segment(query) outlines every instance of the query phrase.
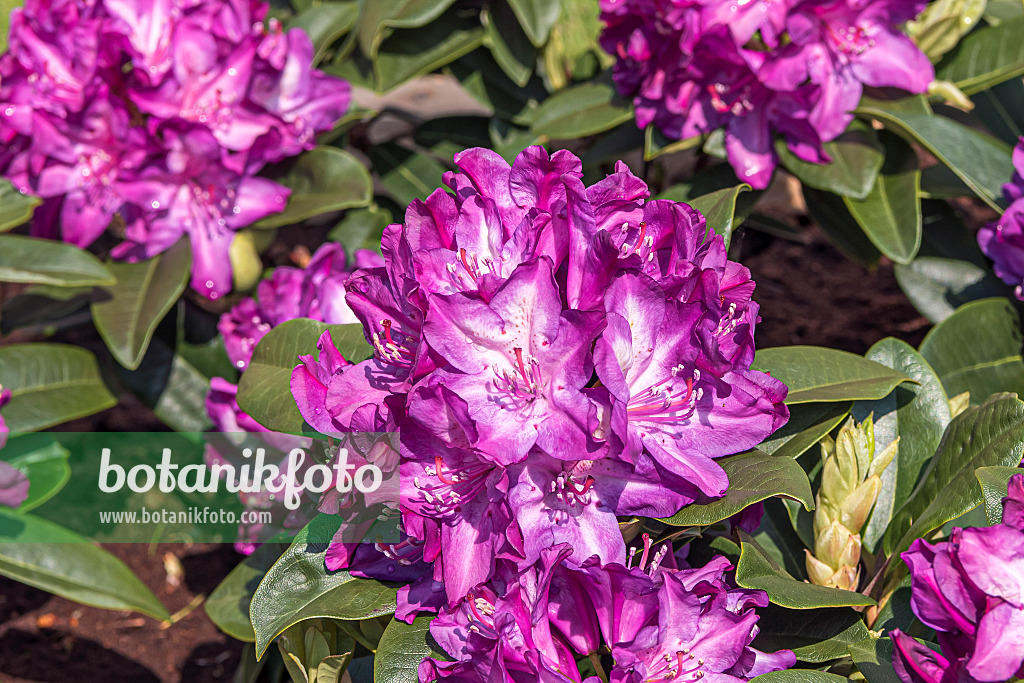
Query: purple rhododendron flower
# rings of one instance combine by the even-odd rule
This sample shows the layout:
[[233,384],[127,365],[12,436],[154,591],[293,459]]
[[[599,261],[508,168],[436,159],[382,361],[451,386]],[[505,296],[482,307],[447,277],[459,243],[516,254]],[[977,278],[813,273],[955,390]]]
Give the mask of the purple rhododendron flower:
[[1020,138],[1012,154],[1015,171],[1012,181],[1003,186],[1004,197],[1010,204],[998,221],[987,224],[979,230],[977,238],[983,253],[994,262],[995,273],[1005,282],[1014,287],[1017,298],[1024,300],[1024,176],[1024,138]]
[[948,541],[930,544],[918,538],[902,556],[910,568],[912,579],[911,607],[921,622],[935,630],[941,652],[935,652],[899,631],[893,633],[894,651],[893,662],[902,680],[908,683],[945,683],[949,681],[1003,681],[1024,676],[1024,511],[1024,475],[1017,475],[1010,479],[1001,525],[955,530]]
[[229,249],[236,230],[284,208],[290,190],[256,175],[263,167],[313,147],[316,133],[329,129],[349,108],[349,84],[311,69],[313,45],[299,28],[284,32],[277,20],[266,20],[268,5],[256,0],[102,0],[31,0],[12,13],[9,51],[0,56],[0,171],[23,193],[45,198],[33,221],[34,234],[87,247],[112,223],[121,230],[125,241],[114,250],[114,257],[132,260],[158,255],[186,235],[195,253],[192,287],[214,300],[231,289]]
[[899,28],[925,8],[922,0],[769,0],[741,3],[724,0],[601,0],[602,18],[606,26],[601,41],[604,48],[618,59],[613,75],[620,92],[634,98],[638,126],[654,125],[671,139],[685,139],[724,128],[726,152],[738,177],[756,188],[766,187],[777,164],[773,138],[780,134],[795,155],[813,164],[831,161],[821,145],[836,138],[851,122],[864,86],[897,87],[916,93],[925,92],[935,75],[929,60]]
[[409,205],[404,224],[388,226],[382,239],[383,265],[359,270],[346,281],[347,302],[376,353],[366,361],[350,364],[325,335],[292,374],[292,392],[307,423],[326,435],[354,431],[384,431],[400,433],[401,508],[405,532],[433,570],[411,589],[401,614],[455,607],[476,586],[486,584],[508,563],[523,572],[553,546],[565,545],[575,565],[595,556],[602,564],[623,563],[627,554],[616,516],[666,517],[696,499],[722,496],[729,482],[715,459],[750,448],[787,421],[784,384],[751,368],[757,311],[748,270],[727,260],[724,242],[690,206],[668,201],[649,201],[648,187],[621,162],[607,178],[587,188],[578,157],[533,146],[509,164],[491,150],[470,149],[455,156],[458,172],[445,174],[447,188]]

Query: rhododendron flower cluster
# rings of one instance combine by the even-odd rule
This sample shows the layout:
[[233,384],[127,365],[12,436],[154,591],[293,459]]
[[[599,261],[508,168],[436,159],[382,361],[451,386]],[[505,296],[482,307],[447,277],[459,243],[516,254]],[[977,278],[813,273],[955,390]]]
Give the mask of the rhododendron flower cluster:
[[[221,316],[218,325],[229,359],[242,372],[247,368],[256,345],[274,327],[290,320],[306,318],[334,324],[356,323],[357,319],[345,302],[344,283],[351,274],[343,247],[336,243],[327,243],[318,249],[301,268],[284,266],[275,269],[270,277],[257,285],[257,298],[246,297]],[[307,445],[310,440],[272,432],[241,410],[237,402],[238,386],[224,378],[214,377],[206,402],[207,413],[217,431],[229,434],[243,432],[258,434],[263,446],[284,457],[292,448]],[[286,516],[284,501],[266,491],[260,491],[253,494],[239,494],[248,509],[273,509]],[[271,535],[272,531],[255,524],[240,528],[241,537],[235,548],[249,555],[261,539]],[[372,250],[357,250],[354,255],[354,268],[383,266],[383,259]],[[212,464],[225,456],[212,446],[207,449],[207,459]],[[301,526],[309,519],[293,518],[294,525]],[[225,453],[238,453],[240,448],[224,449]]]
[[[570,568],[627,566],[627,550],[616,515],[665,517],[691,502],[723,496],[729,479],[715,459],[753,447],[787,420],[784,384],[751,368],[758,311],[749,270],[727,259],[723,238],[709,231],[702,216],[684,203],[649,199],[648,187],[620,162],[606,179],[585,187],[580,160],[569,152],[530,147],[510,165],[492,150],[470,149],[455,156],[459,171],[444,175],[445,188],[409,205],[404,224],[388,226],[382,239],[384,266],[359,270],[345,283],[347,302],[376,351],[370,359],[353,364],[341,356],[327,333],[319,339],[319,355],[302,357],[292,376],[292,390],[306,422],[323,434],[394,431],[400,433],[401,511],[406,540],[373,549],[379,562],[397,564],[414,582],[400,590],[397,618],[410,619],[424,609],[454,615],[465,605],[472,611],[479,587],[491,585],[494,599],[517,601],[508,587],[549,560],[557,546],[559,562]],[[329,570],[356,565],[358,551],[337,543],[326,554]],[[558,668],[560,645],[540,653],[555,660],[515,663],[518,671]],[[505,622],[503,628],[524,630],[527,624]],[[740,655],[720,672],[739,665]]]
[[1004,681],[1024,677],[1024,515],[1024,475],[1017,475],[1010,479],[1001,525],[954,530],[949,540],[934,544],[918,539],[902,556],[911,570],[912,582],[911,606],[919,620],[936,631],[941,652],[936,652],[904,633],[893,631],[894,652],[893,663],[901,679],[907,683],[944,683],[948,681]]
[[1024,299],[1024,138],[1020,138],[1012,154],[1015,171],[1012,181],[1003,186],[1004,197],[1010,205],[998,221],[983,226],[978,233],[978,241],[983,253],[993,261],[995,273],[1004,281],[1014,287],[1017,298]]
[[236,230],[285,207],[289,189],[255,174],[264,167],[313,146],[315,133],[328,129],[349,108],[349,84],[311,69],[313,45],[299,28],[284,32],[276,20],[264,21],[269,6],[257,0],[159,0],[147,3],[124,0],[31,0],[12,13],[9,50],[0,57],[0,171],[23,193],[44,197],[33,224],[35,234],[64,240],[85,248],[113,222],[125,240],[113,250],[114,257],[129,259],[151,257],[164,251],[185,235],[192,241],[194,258],[193,286],[209,298],[217,298],[231,289],[230,245]]
[[729,0],[602,0],[602,18],[606,25],[601,45],[618,59],[613,76],[621,92],[634,98],[638,126],[653,125],[671,139],[685,139],[724,128],[726,153],[739,178],[757,188],[766,188],[777,163],[773,139],[781,135],[795,156],[812,163],[827,163],[831,160],[821,144],[835,139],[850,123],[865,86],[901,88],[914,93],[925,92],[935,76],[929,60],[899,27],[920,13],[926,4],[923,0],[763,0],[748,2]]

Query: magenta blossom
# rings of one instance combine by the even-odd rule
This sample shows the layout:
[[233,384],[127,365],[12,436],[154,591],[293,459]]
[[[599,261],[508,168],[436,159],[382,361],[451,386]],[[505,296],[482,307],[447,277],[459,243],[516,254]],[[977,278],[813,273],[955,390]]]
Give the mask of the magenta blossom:
[[1017,298],[1024,300],[1024,177],[1024,138],[1021,138],[1014,150],[1013,157],[1015,172],[1013,179],[1003,187],[1004,197],[1010,204],[998,221],[987,224],[980,229],[977,236],[981,251],[993,261],[996,275],[1009,285],[1014,286]]
[[1001,525],[955,530],[948,541],[932,544],[919,539],[902,555],[910,568],[913,582],[911,604],[915,614],[926,625],[936,630],[941,652],[937,653],[898,632],[894,632],[894,665],[905,683],[946,683],[950,681],[1003,681],[1024,676],[1024,513],[1024,475],[1015,475],[1010,481]]
[[864,86],[897,87],[916,93],[925,92],[935,75],[929,60],[899,28],[925,8],[922,0],[769,0],[740,3],[724,0],[602,0],[602,18],[606,26],[601,45],[618,59],[613,75],[621,93],[634,98],[638,126],[654,125],[671,139],[686,139],[724,128],[727,156],[739,178],[758,188],[766,187],[777,163],[773,138],[781,135],[795,155],[811,163],[829,163],[821,144],[835,139],[850,124]]
[[313,45],[299,28],[285,33],[275,20],[266,21],[267,5],[254,0],[60,1],[31,0],[12,14],[9,51],[0,56],[0,172],[22,192],[45,199],[33,222],[33,233],[87,247],[111,224],[121,230],[126,241],[113,251],[116,257],[130,260],[158,255],[186,235],[195,253],[192,287],[214,300],[231,289],[229,249],[236,230],[285,207],[289,190],[256,175],[263,167],[313,147],[316,133],[329,129],[349,106],[348,84],[311,69]]

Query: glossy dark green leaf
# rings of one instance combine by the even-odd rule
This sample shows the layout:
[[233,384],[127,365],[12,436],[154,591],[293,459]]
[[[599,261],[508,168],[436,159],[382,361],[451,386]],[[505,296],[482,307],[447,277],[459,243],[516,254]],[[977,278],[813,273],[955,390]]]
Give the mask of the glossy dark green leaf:
[[980,467],[974,472],[982,489],[985,511],[988,522],[993,525],[1001,522],[1003,510],[1003,500],[1007,495],[1008,483],[1011,478],[1024,472],[1019,466],[1000,467],[996,466]]
[[885,161],[866,196],[862,198],[844,197],[846,207],[876,248],[896,263],[909,263],[917,253],[922,241],[922,213],[919,199],[921,175],[916,156],[911,146],[893,134],[889,134],[884,139],[886,152]]
[[561,90],[544,101],[536,111],[532,120],[531,130],[533,134],[554,139],[574,139],[584,137],[608,130],[632,118],[632,106],[617,94],[613,84],[602,81],[593,81]]
[[16,509],[20,513],[28,512],[40,506],[59,492],[69,480],[72,475],[68,460],[70,453],[51,437],[41,435],[33,435],[12,439],[0,454],[11,465],[22,472],[28,477],[30,486],[27,499]]
[[388,91],[415,77],[432,72],[481,46],[484,40],[484,30],[476,18],[468,19],[458,16],[453,12],[449,12],[424,28],[397,32],[381,45],[374,61],[374,69],[378,91]]
[[791,648],[799,661],[819,663],[847,656],[849,645],[870,637],[869,633],[860,614],[849,608],[834,608],[815,610],[792,610],[772,605],[759,611],[759,632],[752,646],[760,650],[769,652]]
[[971,391],[972,402],[980,403],[991,394],[998,392],[1012,392],[1024,396],[1024,360],[1021,355],[1022,341],[1019,317],[1015,309],[1005,298],[990,298],[972,302],[964,305],[928,333],[920,347],[921,355],[927,359],[940,378],[949,396],[954,396],[966,391]]
[[356,158],[347,152],[333,147],[317,147],[298,156],[285,174],[275,180],[292,190],[286,206],[282,212],[268,216],[254,224],[254,228],[267,229],[294,224],[315,216],[343,209],[367,205],[372,197],[372,183],[368,171]]
[[[813,546],[812,513],[807,512],[798,502],[786,499],[769,498],[763,502],[763,515],[759,525],[752,535],[763,551],[790,575],[802,581],[806,576],[806,567],[805,548]],[[806,518],[807,536],[805,541],[803,529],[793,522],[792,512],[798,512],[801,518]],[[809,474],[814,490],[814,477]]]
[[854,411],[855,417],[862,421],[870,412],[874,415],[875,452],[879,453],[898,437],[900,439],[896,459],[881,473],[882,485],[872,514],[862,535],[865,545],[874,552],[895,511],[901,507],[910,495],[918,481],[922,471],[934,454],[951,419],[948,398],[937,375],[924,358],[905,342],[891,337],[877,342],[864,357],[903,373],[917,383],[904,383],[883,399],[858,404]]
[[372,348],[365,341],[361,325],[332,325],[308,319],[296,319],[277,326],[261,339],[254,352],[248,368],[243,374],[239,383],[238,400],[241,409],[272,431],[288,433],[302,433],[304,420],[291,395],[290,385],[292,372],[299,363],[298,355],[317,354],[316,344],[323,332],[329,329],[335,345],[344,358],[354,363],[371,356]]
[[849,645],[849,652],[857,668],[868,683],[903,683],[891,665],[893,650],[892,642],[887,638],[868,638],[863,641]]
[[851,258],[868,266],[875,266],[879,261],[881,253],[867,237],[862,227],[852,215],[843,198],[831,193],[813,189],[805,185],[802,190],[809,212],[816,223],[835,245]]
[[1011,148],[1001,141],[967,127],[949,118],[932,113],[922,98],[907,98],[909,101],[882,101],[864,98],[857,111],[861,114],[878,118],[901,134],[920,144],[961,178],[967,186],[995,210],[1001,211],[1002,199],[1001,187],[1013,173],[1010,155]]
[[61,344],[32,343],[0,347],[0,385],[11,390],[12,398],[3,413],[8,428],[13,432],[37,431],[110,408],[117,402],[102,380],[95,357],[85,349]]
[[348,211],[344,219],[335,226],[328,235],[328,239],[342,244],[350,263],[352,263],[356,251],[363,249],[369,249],[380,253],[381,239],[384,229],[394,221],[390,210],[374,205],[365,209],[359,209]]
[[857,355],[840,350],[811,346],[791,346],[763,349],[757,352],[753,365],[755,369],[769,373],[789,387],[786,404],[878,399],[887,395],[899,384],[909,379],[903,374]]
[[442,176],[448,169],[429,156],[415,152],[394,143],[386,143],[373,146],[369,153],[375,173],[379,176],[381,182],[399,205],[405,206],[415,199],[424,199],[442,185]]
[[780,137],[776,143],[776,151],[783,166],[809,187],[857,199],[868,198],[884,160],[884,151],[874,131],[862,122],[854,121],[848,130],[834,140],[823,145],[826,152],[833,160],[827,164],[816,164],[801,160],[790,151],[784,139]]
[[800,465],[791,458],[773,456],[754,450],[717,461],[728,474],[729,488],[724,497],[702,501],[688,505],[673,516],[661,521],[678,526],[701,526],[710,525],[727,518],[758,502],[770,497],[781,496],[800,501],[808,511],[814,508],[813,496],[807,477]]
[[846,417],[852,406],[852,402],[829,402],[827,403],[816,403],[798,404],[790,407],[790,418],[786,424],[775,432],[759,445],[758,449],[775,456],[797,458],[817,443]]
[[793,609],[808,609],[850,606],[869,606],[877,604],[871,598],[855,592],[815,585],[796,580],[768,555],[752,537],[739,530],[742,552],[736,571],[736,581],[741,587],[766,591],[772,603]]
[[210,594],[203,607],[213,623],[224,632],[237,640],[254,643],[256,639],[249,613],[252,597],[263,578],[280,556],[282,550],[276,543],[265,543],[257,548],[252,554],[244,558]]
[[789,669],[791,670],[777,671],[764,674],[749,680],[755,680],[761,683],[837,683],[848,680],[844,677],[820,671],[808,669]]
[[722,235],[727,249],[728,249],[733,231],[739,224],[736,214],[737,202],[740,194],[752,190],[748,184],[741,184],[731,188],[727,188],[705,195],[693,198],[687,202],[704,216],[708,226],[718,234]]
[[396,0],[385,2],[372,2],[362,3],[363,9],[358,21],[357,34],[360,47],[364,55],[370,58],[374,58],[381,43],[395,29],[413,29],[425,26],[439,17],[453,4],[454,0]]
[[412,624],[407,624],[396,619],[389,623],[379,643],[374,662],[373,683],[417,683],[419,679],[417,672],[420,663],[426,658],[431,656],[436,659],[450,660],[438,647],[429,633],[429,626],[433,616],[421,616],[416,618]]
[[523,29],[533,44],[537,47],[543,47],[547,41],[551,31],[560,16],[562,0],[508,0]]
[[1024,404],[1013,395],[996,393],[980,406],[972,406],[955,418],[948,426],[936,453],[906,503],[895,513],[883,540],[883,549],[889,557],[907,550],[912,541],[925,535],[978,506],[983,500],[982,489],[974,475],[976,468],[991,466],[1016,466],[1024,456]]
[[645,128],[644,147],[644,157],[646,161],[650,161],[660,156],[699,147],[704,143],[706,136],[699,135],[681,140],[673,140],[664,135],[659,129],[652,125]]
[[920,256],[907,265],[897,265],[894,270],[897,281],[915,308],[935,324],[940,323],[953,314],[957,307],[977,299],[1001,295],[1005,288],[989,270],[969,261],[927,256]]
[[108,268],[90,253],[70,244],[17,235],[0,235],[0,281],[49,285],[65,287],[77,287],[115,284],[115,278]]
[[936,67],[936,78],[952,82],[967,95],[981,91],[1007,80],[1024,75],[1024,41],[1019,40],[1024,28],[1024,16],[992,26],[978,28],[965,37]]
[[169,250],[151,259],[135,263],[109,262],[107,267],[117,279],[117,284],[108,287],[92,303],[91,310],[96,327],[117,361],[129,369],[136,369],[141,362],[158,324],[175,304],[188,285],[192,262],[191,246],[187,240],[181,240]]
[[1024,80],[1015,78],[975,94],[971,98],[975,106],[973,113],[988,129],[991,133],[1008,144],[1015,145],[1021,136],[1024,136]]
[[324,564],[328,541],[341,523],[341,517],[320,515],[299,533],[289,548],[264,576],[250,602],[250,617],[256,638],[257,656],[262,657],[270,643],[287,628],[306,619],[325,618],[356,621],[393,613],[398,589],[375,580],[355,578],[345,571],[327,572]]
[[[20,193],[6,180],[0,179],[0,233],[10,230],[26,222],[32,217],[34,210],[41,202],[39,198]],[[3,29],[0,33],[0,44],[6,42],[7,30]],[[4,4],[0,1],[0,14],[4,15],[0,22],[0,26],[6,19],[6,13],[1,12]],[[4,48],[0,45],[0,51]]]
[[300,28],[308,34],[314,46],[315,53],[313,64],[318,64],[327,50],[333,42],[350,31],[355,24],[359,13],[359,3],[355,0],[333,1],[312,6],[304,10],[287,22],[286,29]]
[[520,86],[525,86],[533,74],[536,62],[537,52],[519,23],[507,2],[497,2],[481,13],[481,20],[485,29],[484,43],[490,50],[495,60],[511,80]]
[[0,574],[35,587],[83,604],[106,609],[137,611],[160,620],[169,619],[169,614],[157,598],[123,562],[87,539],[49,521],[30,515],[20,514],[0,508]]

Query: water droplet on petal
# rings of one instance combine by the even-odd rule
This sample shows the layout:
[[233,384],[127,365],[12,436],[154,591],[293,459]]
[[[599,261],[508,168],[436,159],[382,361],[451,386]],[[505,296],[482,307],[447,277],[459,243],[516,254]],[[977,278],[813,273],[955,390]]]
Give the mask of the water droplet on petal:
[[229,76],[235,76],[237,73],[237,69],[233,67],[230,67],[227,72]]
[[207,280],[205,283],[205,287],[208,289],[213,289],[215,283],[211,280]]
[[14,106],[8,106],[5,110],[4,112],[6,116],[13,116],[15,112],[16,111]]
[[236,206],[235,205],[232,209],[232,213],[235,214],[239,214],[241,211],[240,207]]
[[160,203],[158,201],[154,200],[151,202],[151,206],[153,209],[157,209],[160,207]]
[[244,369],[244,368],[246,364],[244,360],[239,360],[234,364],[240,369]]

